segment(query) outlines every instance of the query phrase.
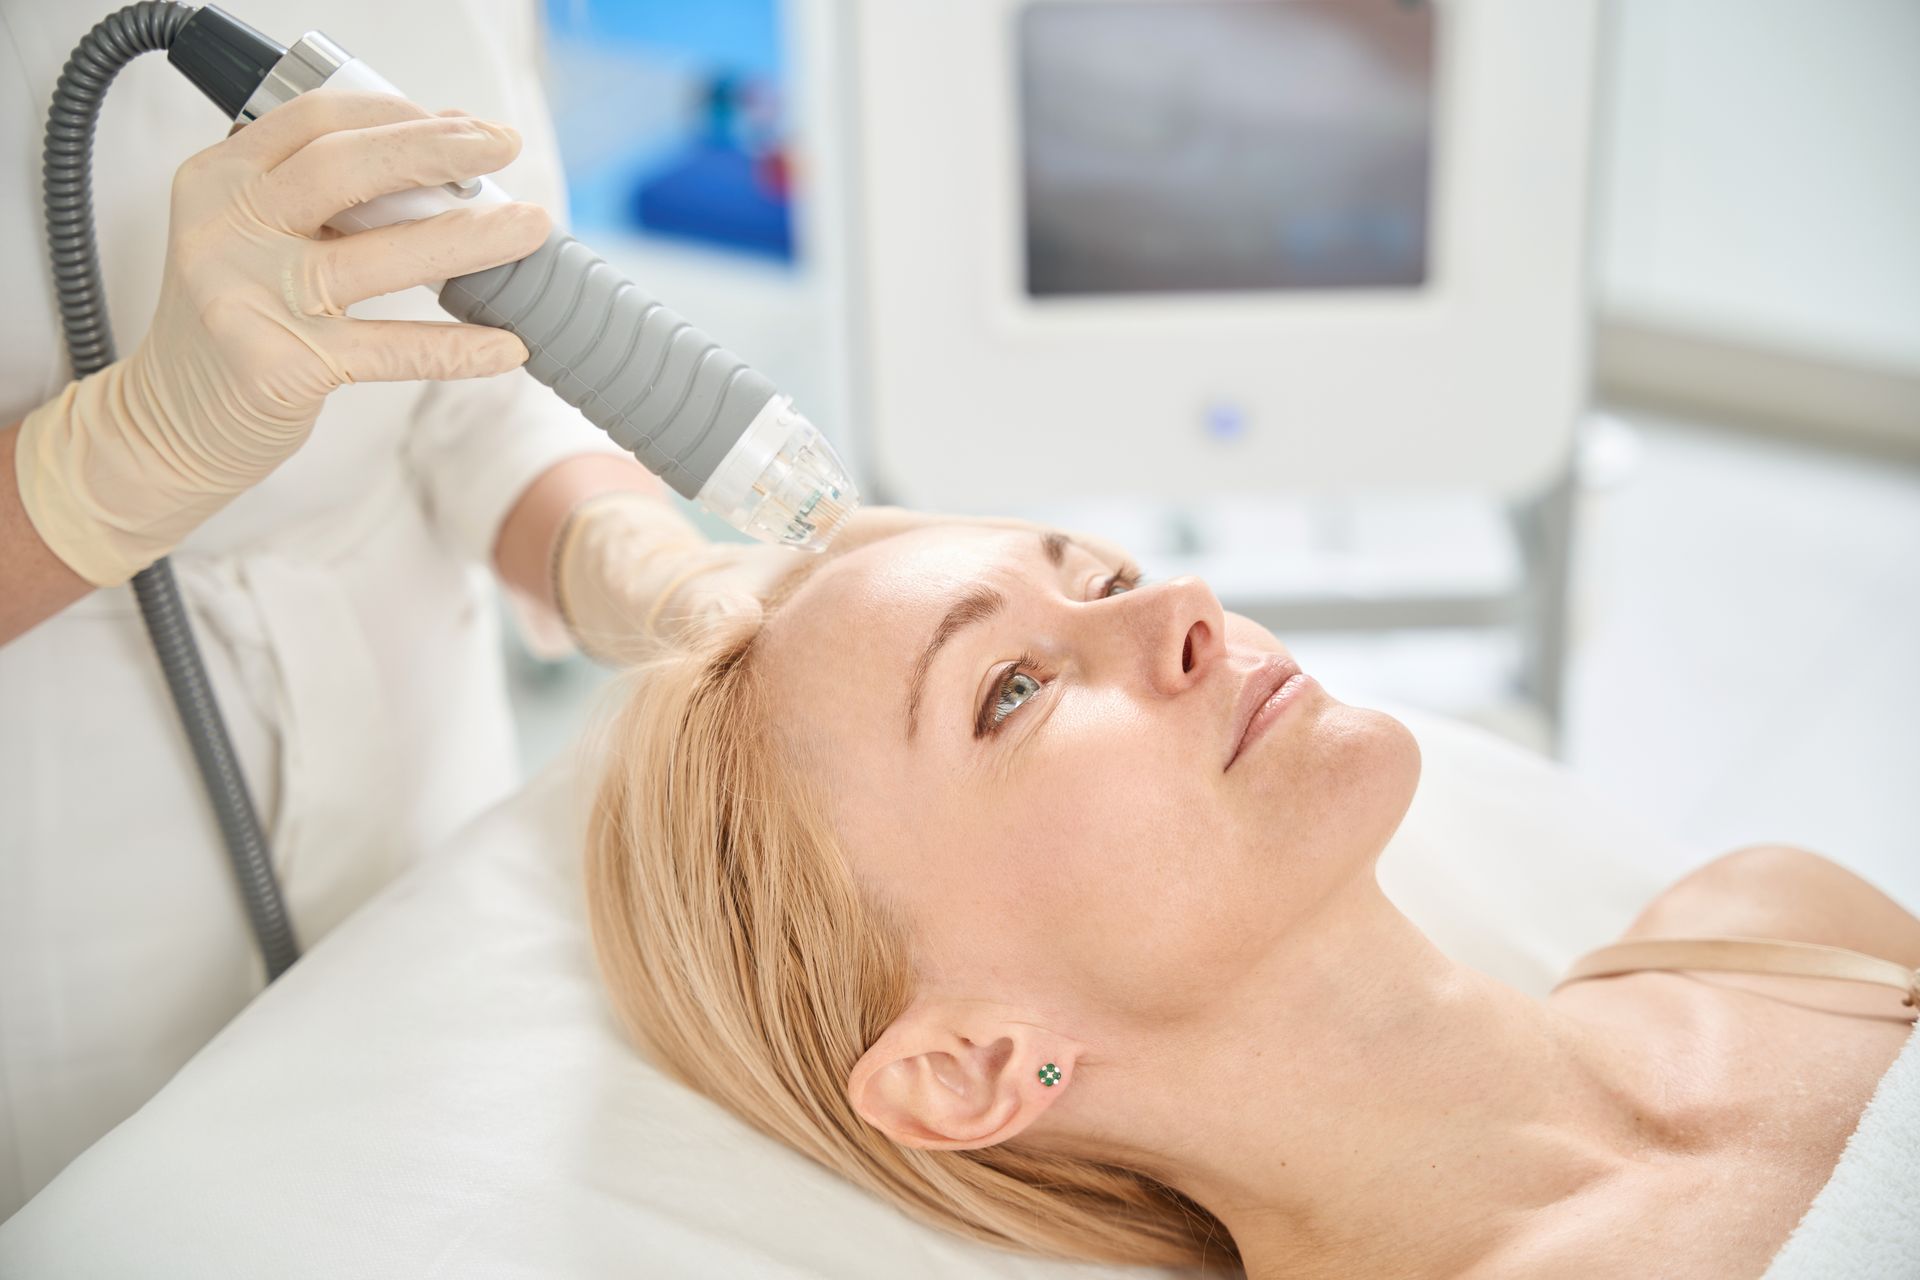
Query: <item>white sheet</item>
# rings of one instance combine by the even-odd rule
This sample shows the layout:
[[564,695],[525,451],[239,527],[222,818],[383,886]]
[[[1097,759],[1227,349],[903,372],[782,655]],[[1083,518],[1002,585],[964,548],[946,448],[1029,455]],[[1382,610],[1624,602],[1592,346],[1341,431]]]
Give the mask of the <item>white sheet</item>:
[[1827,1280],[1833,1276],[1855,1280],[1912,1280],[1920,1275],[1920,1034],[1910,1034],[1899,1056],[1878,1084],[1834,1171],[1761,1280]]
[[[620,1039],[599,991],[580,907],[576,778],[552,770],[349,920],[228,1027],[149,1104],[80,1158],[0,1230],[0,1274],[39,1277],[518,1277],[697,1276],[1136,1277],[1170,1273],[1040,1262],[965,1243],[911,1221],[657,1074]],[[1449,953],[1538,996],[1580,952],[1611,940],[1661,886],[1705,857],[1656,838],[1594,800],[1560,770],[1477,729],[1396,707],[1421,741],[1425,763],[1420,794],[1379,868],[1387,893]]]

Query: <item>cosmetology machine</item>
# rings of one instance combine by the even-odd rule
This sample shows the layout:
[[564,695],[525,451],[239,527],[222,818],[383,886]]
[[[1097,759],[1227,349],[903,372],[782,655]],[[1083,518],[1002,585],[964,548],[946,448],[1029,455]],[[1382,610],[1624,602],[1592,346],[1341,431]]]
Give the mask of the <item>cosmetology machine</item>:
[[[801,133],[810,139],[807,202],[822,212],[806,254],[844,295],[847,445],[874,499],[936,509],[1001,510],[1101,532],[1131,547],[1153,576],[1197,572],[1231,608],[1279,633],[1458,630],[1475,659],[1517,639],[1523,676],[1511,702],[1496,688],[1502,725],[1551,743],[1561,698],[1573,468],[1588,384],[1587,212],[1600,0],[788,0]],[[1400,681],[1410,701],[1425,687],[1419,670]]]
[[[558,231],[524,260],[443,283],[439,301],[458,319],[514,331],[529,348],[528,372],[562,396],[684,496],[757,539],[818,551],[830,539],[859,497],[835,451],[772,383],[647,294],[572,237]],[[92,215],[91,164],[95,129],[107,89],[123,66],[143,52],[165,50],[171,63],[237,123],[246,123],[307,91],[326,86],[396,94],[400,91],[318,31],[283,46],[214,7],[148,0],[111,13],[80,40],[58,81],[48,119],[45,149],[45,194],[50,251],[73,375],[81,379],[114,361]],[[169,566],[163,559],[134,578],[134,589],[219,822],[271,980],[297,959],[298,950],[256,813],[217,707]],[[504,202],[510,198],[485,177],[463,183],[396,193],[347,210],[328,224],[347,233],[422,217],[465,205]]]

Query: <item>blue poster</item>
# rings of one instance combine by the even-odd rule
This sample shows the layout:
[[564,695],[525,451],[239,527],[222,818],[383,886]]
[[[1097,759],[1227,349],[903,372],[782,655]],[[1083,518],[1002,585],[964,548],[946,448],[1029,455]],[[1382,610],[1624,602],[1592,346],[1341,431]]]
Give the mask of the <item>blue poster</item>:
[[792,230],[791,137],[778,0],[547,0],[549,91],[567,173],[574,224],[685,239],[790,263],[795,257]]

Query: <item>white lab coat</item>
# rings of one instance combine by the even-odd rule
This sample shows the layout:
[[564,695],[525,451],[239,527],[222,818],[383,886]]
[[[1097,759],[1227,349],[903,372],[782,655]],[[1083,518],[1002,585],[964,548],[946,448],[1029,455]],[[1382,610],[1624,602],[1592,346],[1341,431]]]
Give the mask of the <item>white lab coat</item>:
[[[189,537],[173,559],[221,705],[267,830],[297,933],[310,948],[425,848],[516,784],[516,757],[488,566],[499,524],[527,484],[562,457],[616,448],[550,392],[518,371],[479,383],[356,385],[334,392],[303,451]],[[96,592],[0,650],[0,1219],[8,1215],[90,1143],[140,1105],[262,987],[262,971],[214,821],[128,586]],[[514,0],[389,4],[371,0],[221,0],[222,7],[283,43],[318,27],[433,110],[455,107],[515,124],[526,142],[521,157],[498,177],[509,192],[563,213],[561,175],[539,82],[535,6]],[[76,39],[114,5],[101,0],[0,0],[0,262],[7,306],[0,314],[0,426],[52,396],[69,376],[45,252],[39,160],[51,88]],[[123,355],[137,343],[153,311],[163,262],[169,182],[180,160],[225,136],[227,121],[157,53],[139,57],[109,92],[95,152],[95,206],[114,331]],[[428,293],[421,290],[355,307],[352,314],[446,320]]]

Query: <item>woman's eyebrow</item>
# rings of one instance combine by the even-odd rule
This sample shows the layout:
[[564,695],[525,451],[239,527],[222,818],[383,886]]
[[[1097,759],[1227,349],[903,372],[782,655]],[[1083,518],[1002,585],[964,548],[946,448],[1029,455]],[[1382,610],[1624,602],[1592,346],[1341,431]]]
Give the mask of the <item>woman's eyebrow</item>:
[[917,714],[923,695],[928,672],[937,653],[956,634],[968,626],[991,617],[1005,605],[1005,597],[991,587],[976,585],[965,592],[949,609],[936,626],[927,645],[917,660],[910,676],[906,704],[906,738],[911,741],[917,729]]
[[[933,671],[933,659],[954,636],[977,622],[984,622],[1006,606],[1006,597],[983,583],[976,583],[942,615],[906,682],[906,741],[912,743],[916,729],[920,729],[920,703],[927,690],[927,672]],[[1068,547],[1078,547],[1092,556],[1091,549],[1059,530],[1041,530],[1041,553],[1055,569],[1067,563]],[[1140,571],[1131,560],[1122,560],[1119,574],[1138,577]]]
[[[917,715],[931,666],[940,649],[960,631],[968,626],[991,617],[1005,605],[1005,597],[992,588],[977,585],[963,594],[949,609],[936,626],[927,645],[915,663],[908,684],[905,718],[907,740],[912,741],[917,729]],[[1055,567],[1063,566],[1067,546],[1080,546],[1069,535],[1053,530],[1042,530],[1039,536],[1039,545],[1047,560]]]

